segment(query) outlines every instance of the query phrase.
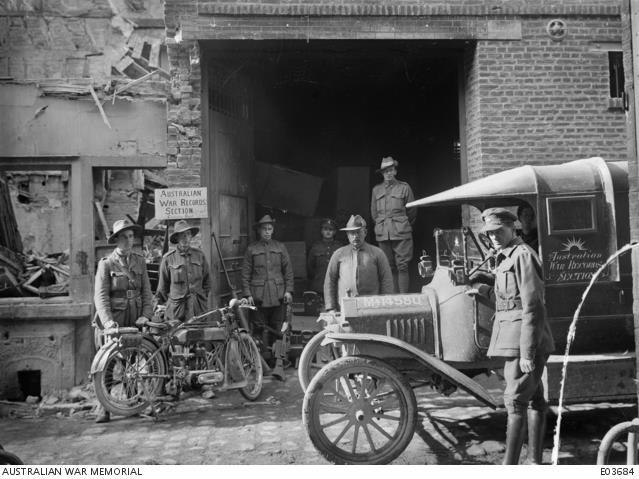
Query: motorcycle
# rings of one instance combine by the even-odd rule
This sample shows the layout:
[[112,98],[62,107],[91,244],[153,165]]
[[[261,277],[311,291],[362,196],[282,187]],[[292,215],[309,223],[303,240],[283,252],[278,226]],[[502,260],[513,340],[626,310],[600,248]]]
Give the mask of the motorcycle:
[[178,401],[182,391],[198,388],[220,391],[238,389],[247,400],[254,401],[261,395],[263,381],[263,370],[258,348],[242,321],[243,308],[252,308],[243,300],[232,299],[228,306],[212,310],[183,322],[173,320],[165,321],[161,311],[143,326],[143,330],[129,327],[118,327],[104,330],[105,342],[94,358],[91,369],[91,373],[97,398],[106,410],[115,415],[129,416],[141,413],[151,406],[154,412],[158,403]]

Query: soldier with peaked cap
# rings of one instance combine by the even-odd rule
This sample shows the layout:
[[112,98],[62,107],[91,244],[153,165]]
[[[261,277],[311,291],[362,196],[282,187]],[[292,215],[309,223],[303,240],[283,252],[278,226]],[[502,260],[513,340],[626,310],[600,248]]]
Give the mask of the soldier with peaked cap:
[[531,464],[541,464],[543,449],[543,440],[547,407],[542,380],[542,374],[549,355],[554,349],[552,334],[546,317],[541,264],[536,252],[519,237],[515,233],[516,216],[505,208],[489,208],[482,213],[484,224],[483,231],[487,233],[497,252],[494,286],[490,295],[494,297],[496,309],[491,340],[487,354],[491,357],[501,357],[505,359],[504,376],[506,383],[504,401],[508,416],[506,444],[504,464],[518,464],[527,420],[528,424],[528,459]]
[[332,219],[326,218],[321,223],[321,240],[314,243],[309,251],[307,259],[307,273],[310,280],[309,290],[322,294],[326,272],[330,259],[335,251],[343,245],[341,242],[335,240],[335,236],[337,229],[336,223]]
[[346,231],[350,244],[339,248],[332,256],[328,266],[324,284],[324,295],[325,307],[327,311],[338,310],[341,298],[349,296],[388,294],[393,294],[393,281],[391,269],[384,252],[379,248],[369,244],[365,240],[367,232],[365,220],[359,215],[350,216],[347,226],[340,231]]
[[[292,293],[294,289],[294,278],[292,266],[287,250],[284,244],[272,238],[275,220],[268,213],[255,224],[260,238],[248,246],[244,258],[241,275],[243,295],[248,298],[249,303],[256,305],[266,325],[273,330],[280,331],[282,326],[284,313],[282,304],[292,302]],[[271,348],[274,336],[265,329],[263,333],[264,347]]]
[[190,245],[192,237],[199,233],[199,228],[190,225],[184,220],[180,220],[175,223],[174,231],[169,238],[170,242],[176,245],[175,249],[168,252],[163,256],[159,271],[159,280],[156,295],[158,304],[167,303],[166,315],[167,319],[176,319],[182,321],[201,314],[206,311],[210,287],[209,266],[204,254],[201,250]]
[[[94,303],[99,320],[98,328],[109,329],[117,326],[126,327],[135,327],[141,321],[146,321],[152,317],[152,295],[144,257],[132,250],[136,232],[141,233],[141,227],[132,223],[128,220],[117,220],[113,226],[113,233],[108,239],[108,243],[117,245],[113,252],[99,261],[95,281]],[[111,416],[102,407],[98,407],[96,422],[108,422]]]
[[384,157],[377,172],[382,174],[384,181],[373,188],[371,202],[371,215],[375,223],[374,230],[377,243],[386,255],[391,266],[397,291],[401,293],[409,292],[409,263],[413,255],[412,225],[415,221],[417,212],[414,208],[407,210],[405,205],[414,200],[412,189],[407,183],[396,179],[398,162],[391,157]]

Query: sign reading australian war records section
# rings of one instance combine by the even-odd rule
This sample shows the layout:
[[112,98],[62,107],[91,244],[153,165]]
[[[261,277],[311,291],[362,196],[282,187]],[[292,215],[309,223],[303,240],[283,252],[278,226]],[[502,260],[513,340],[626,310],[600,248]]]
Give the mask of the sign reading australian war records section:
[[200,218],[208,218],[207,187],[201,187],[199,188],[175,188],[155,189],[155,218],[159,220],[187,219]]

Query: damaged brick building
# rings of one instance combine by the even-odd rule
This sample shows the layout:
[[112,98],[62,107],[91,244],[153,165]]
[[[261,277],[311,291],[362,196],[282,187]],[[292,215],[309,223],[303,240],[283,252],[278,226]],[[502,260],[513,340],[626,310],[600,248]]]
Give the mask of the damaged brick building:
[[12,203],[17,236],[22,243],[20,251],[2,250],[2,279],[0,306],[0,398],[17,398],[65,389],[86,380],[93,353],[92,300],[96,256],[108,251],[105,239],[114,220],[129,214],[137,220],[150,178],[163,183],[149,169],[166,167],[166,100],[169,78],[162,2],[149,0],[71,1],[11,0],[0,5],[0,168],[5,189],[2,216],[7,218],[8,197]]
[[[160,168],[168,186],[208,186],[209,218],[201,221],[201,243],[215,272],[222,269],[211,234],[216,232],[231,279],[235,282],[254,218],[266,210],[276,214],[277,238],[300,246],[298,257],[317,235],[319,218],[330,215],[343,223],[350,213],[368,214],[371,187],[380,179],[374,172],[382,156],[393,155],[400,163],[398,178],[410,181],[417,198],[521,164],[557,163],[599,155],[607,160],[628,160],[622,48],[622,2],[497,0],[492,2],[419,0],[330,1],[84,0],[64,1],[12,0],[0,10],[3,36],[0,46],[1,166],[19,169],[68,171],[71,204],[70,243],[71,290],[67,300],[43,307],[20,300],[0,300],[0,333],[19,341],[38,341],[43,352],[54,341],[62,357],[42,352],[50,364],[76,359],[72,374],[54,387],[85,379],[91,352],[89,319],[97,236],[86,226],[100,222],[94,203],[94,184],[104,184],[104,170]],[[433,249],[432,228],[472,224],[475,219],[467,209],[445,208],[419,212],[415,234],[416,250]],[[214,275],[214,304],[229,291],[223,274]],[[24,369],[27,359],[12,360],[10,373]],[[107,224],[124,211],[114,205],[107,212]],[[56,337],[46,325],[56,316],[59,330]],[[304,270],[296,271],[301,290]],[[418,278],[412,277],[412,290],[419,288]]]

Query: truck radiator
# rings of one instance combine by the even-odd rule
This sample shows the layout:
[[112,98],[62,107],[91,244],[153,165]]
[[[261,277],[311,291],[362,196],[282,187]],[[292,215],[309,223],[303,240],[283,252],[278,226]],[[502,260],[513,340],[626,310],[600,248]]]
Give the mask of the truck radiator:
[[430,331],[430,323],[427,324],[426,320],[422,317],[416,318],[408,318],[390,319],[386,321],[386,335],[402,340],[415,346],[428,344],[432,343],[432,331]]

